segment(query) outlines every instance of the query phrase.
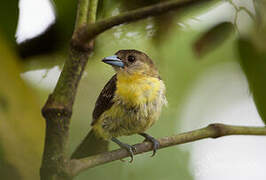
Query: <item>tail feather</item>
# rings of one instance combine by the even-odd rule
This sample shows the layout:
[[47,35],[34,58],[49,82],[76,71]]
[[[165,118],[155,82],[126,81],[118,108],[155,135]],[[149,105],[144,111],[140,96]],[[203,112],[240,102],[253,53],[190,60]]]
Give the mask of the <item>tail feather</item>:
[[107,141],[96,136],[94,131],[92,129],[85,138],[72,155],[71,158],[72,159],[77,159],[93,155],[108,151],[108,141]]

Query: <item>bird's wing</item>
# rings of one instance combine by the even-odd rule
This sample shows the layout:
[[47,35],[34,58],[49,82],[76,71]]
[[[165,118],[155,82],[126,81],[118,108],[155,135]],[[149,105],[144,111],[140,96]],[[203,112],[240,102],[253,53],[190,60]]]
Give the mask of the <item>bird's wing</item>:
[[103,112],[109,109],[114,103],[112,100],[114,96],[116,89],[116,82],[117,80],[116,73],[108,82],[103,89],[100,94],[96,102],[95,107],[93,113],[93,119],[91,123],[91,125],[93,125],[95,124],[97,120]]

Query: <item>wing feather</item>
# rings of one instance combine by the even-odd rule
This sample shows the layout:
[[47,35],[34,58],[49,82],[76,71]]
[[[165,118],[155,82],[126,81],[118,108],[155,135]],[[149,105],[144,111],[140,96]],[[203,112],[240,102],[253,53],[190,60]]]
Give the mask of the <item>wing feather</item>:
[[95,107],[93,113],[93,119],[91,123],[91,125],[94,125],[103,112],[111,108],[111,107],[114,103],[112,100],[114,96],[116,89],[116,82],[117,80],[116,73],[108,82],[104,87],[99,96],[96,102]]

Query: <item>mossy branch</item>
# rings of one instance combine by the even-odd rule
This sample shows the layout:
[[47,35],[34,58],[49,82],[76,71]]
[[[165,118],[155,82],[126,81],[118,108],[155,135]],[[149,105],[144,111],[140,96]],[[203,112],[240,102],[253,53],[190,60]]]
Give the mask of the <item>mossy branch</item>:
[[[92,46],[88,51],[81,51],[71,46],[69,51],[69,55],[65,63],[62,71],[53,93],[49,95],[48,99],[46,103],[42,109],[42,114],[46,121],[46,127],[45,142],[42,162],[40,170],[40,176],[42,180],[48,180],[55,179],[53,180],[64,179],[71,179],[68,174],[67,168],[69,167],[69,157],[66,156],[66,153],[68,141],[70,120],[72,113],[72,109],[76,94],[78,85],[87,62],[89,54],[92,50]],[[89,0],[79,0],[78,7],[75,29],[72,38],[75,38],[76,32],[85,25],[86,26],[88,19],[88,9]]]
[[[216,124],[211,124],[207,127],[188,132],[183,133],[176,135],[171,136],[158,139],[160,143],[160,149],[175,145],[182,144],[208,138],[217,138],[225,136],[234,135],[261,135],[266,136],[266,127],[256,127],[240,126],[236,126],[221,124]],[[74,176],[87,169],[103,164],[128,157],[129,157],[129,153],[124,149],[114,150],[109,152],[103,153],[85,158],[79,159],[74,159],[70,161],[71,167],[71,175]],[[136,148],[136,153],[134,154],[139,154],[153,150],[152,149],[152,144],[149,142],[144,142],[134,145]],[[158,152],[157,156],[160,154]]]

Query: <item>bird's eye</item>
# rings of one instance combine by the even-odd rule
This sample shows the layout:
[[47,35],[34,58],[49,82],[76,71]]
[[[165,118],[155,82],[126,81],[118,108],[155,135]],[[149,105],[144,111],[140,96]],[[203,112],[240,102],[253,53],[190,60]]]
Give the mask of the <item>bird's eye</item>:
[[129,58],[127,58],[129,62],[133,63],[135,61],[135,57],[131,55],[129,56],[127,57]]

